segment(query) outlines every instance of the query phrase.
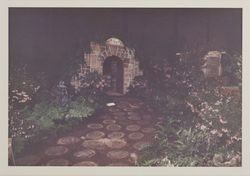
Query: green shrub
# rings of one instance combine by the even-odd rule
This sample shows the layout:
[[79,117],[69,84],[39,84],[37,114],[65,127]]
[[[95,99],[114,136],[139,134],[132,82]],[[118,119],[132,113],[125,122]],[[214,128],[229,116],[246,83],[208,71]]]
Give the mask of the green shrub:
[[142,150],[142,157],[139,162],[139,164],[144,166],[149,164],[159,166],[204,166],[204,162],[208,157],[213,156],[214,150],[216,146],[216,143],[212,143],[210,139],[211,139],[209,135],[200,130],[193,128],[187,129],[182,129],[177,132],[176,136],[176,140],[169,140],[168,136],[166,136],[166,131],[160,131],[158,135],[157,140],[150,148]]
[[229,86],[233,85],[236,86],[241,86],[242,80],[242,56],[240,53],[232,51],[228,51],[230,52],[225,53],[222,61],[222,65],[223,69],[222,76],[227,78],[229,82],[225,83]]
[[[183,166],[219,166],[214,161],[217,155],[223,156],[224,160],[221,166],[239,166],[241,162],[241,96],[236,99],[230,96],[225,97],[219,92],[222,81],[221,78],[204,79],[200,70],[202,63],[200,59],[201,53],[190,53],[180,55],[182,60],[171,65],[165,64],[163,59],[160,64],[152,65],[152,74],[147,77],[148,86],[142,90],[136,87],[132,90],[134,96],[138,95],[153,106],[159,112],[163,114],[166,118],[166,123],[160,129],[156,137],[158,139],[153,146],[143,150],[141,159],[138,165]],[[236,84],[241,85],[241,56],[236,54],[231,57],[232,61],[230,67],[231,74],[230,74]]]
[[64,109],[57,106],[55,102],[51,102],[45,101],[35,105],[32,110],[30,110],[26,111],[25,116],[26,116],[26,120],[31,122],[35,126],[34,131],[35,133],[48,132],[55,129],[56,127],[55,120],[59,120],[64,118],[65,114],[65,110]]
[[89,103],[82,97],[78,97],[76,101],[71,102],[69,106],[70,107],[67,118],[72,118],[83,119],[90,116],[94,113],[95,109],[91,106],[94,106],[89,104],[91,103]]
[[[33,135],[31,136],[57,134],[57,132],[71,129],[73,125],[77,123],[79,124],[79,120],[82,120],[92,115],[96,110],[94,104],[89,102],[82,97],[78,97],[75,101],[71,101],[67,107],[61,107],[58,105],[56,100],[52,101],[43,101],[35,105],[33,108],[29,107],[24,108],[22,111],[19,111],[19,115],[23,120],[22,131],[19,136],[29,133]],[[30,124],[25,126],[24,124]]]
[[[95,71],[91,71],[85,66],[87,65],[81,65],[81,70],[79,67],[76,71],[72,76],[71,83],[71,85],[74,90],[75,94],[74,93],[74,98],[78,97],[82,97],[86,100],[84,101],[91,103],[91,107],[92,105],[94,109],[102,109],[108,100],[109,98],[105,93],[105,91],[109,86],[107,79],[102,75]],[[78,85],[74,83],[75,81],[79,83]]]

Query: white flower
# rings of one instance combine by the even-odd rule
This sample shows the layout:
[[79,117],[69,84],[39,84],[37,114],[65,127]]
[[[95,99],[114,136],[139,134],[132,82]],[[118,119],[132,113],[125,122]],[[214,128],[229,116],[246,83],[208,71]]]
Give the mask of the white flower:
[[219,106],[218,105],[222,104],[222,102],[217,100],[215,104],[215,105]]
[[38,89],[41,87],[39,86],[38,86],[34,88],[35,92],[39,90]]
[[197,128],[201,126],[202,125],[199,123],[194,126]]
[[225,142],[229,145],[233,143],[232,140],[228,140]]
[[243,139],[238,135],[237,134],[235,135],[232,137],[231,136],[231,140],[234,140],[239,141]]
[[203,130],[205,130],[209,128],[204,125],[201,125],[200,129]]
[[227,133],[228,131],[228,129],[222,128],[222,132]]
[[17,96],[13,96],[14,99],[18,99],[18,97]]
[[227,124],[228,122],[221,116],[219,116],[219,120],[221,124]]
[[210,131],[211,135],[212,133],[213,135],[217,133],[217,130],[213,129],[214,130]]
[[215,112],[219,112],[219,110],[217,109],[212,110]]
[[22,99],[24,100],[20,100],[19,103],[23,103],[27,101],[27,99]]
[[219,132],[217,132],[217,135],[220,137],[222,137],[223,134]]

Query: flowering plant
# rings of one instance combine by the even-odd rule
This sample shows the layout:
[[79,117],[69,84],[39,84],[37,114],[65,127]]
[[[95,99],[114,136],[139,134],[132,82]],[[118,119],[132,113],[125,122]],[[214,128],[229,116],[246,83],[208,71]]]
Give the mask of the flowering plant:
[[11,106],[22,106],[26,104],[32,100],[32,98],[36,92],[40,89],[40,85],[27,71],[27,66],[25,65],[18,68],[12,69],[10,73],[9,80],[9,102]]

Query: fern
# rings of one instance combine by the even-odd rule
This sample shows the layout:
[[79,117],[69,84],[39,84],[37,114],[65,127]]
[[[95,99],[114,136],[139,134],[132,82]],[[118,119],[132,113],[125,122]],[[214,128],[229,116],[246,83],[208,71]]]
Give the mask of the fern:
[[88,103],[87,102],[84,98],[81,97],[79,98],[75,101],[70,104],[70,109],[68,113],[69,118],[76,118],[81,119],[91,116],[94,112],[94,108]]
[[46,118],[47,117],[43,117],[37,122],[39,123],[37,123],[40,129],[41,130],[45,130],[43,131],[49,130],[55,127],[55,125],[52,119]]
[[26,118],[28,121],[32,121],[35,126],[36,126],[35,131],[35,132],[39,133],[41,131],[48,131],[57,127],[54,120],[63,119],[65,115],[65,110],[55,105],[54,102],[48,102],[44,101],[40,103],[35,105],[32,111],[29,111],[31,110],[25,112]]

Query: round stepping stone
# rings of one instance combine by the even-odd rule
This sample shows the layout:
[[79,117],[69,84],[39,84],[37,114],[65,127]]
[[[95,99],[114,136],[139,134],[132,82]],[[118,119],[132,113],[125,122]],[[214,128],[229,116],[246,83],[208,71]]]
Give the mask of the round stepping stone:
[[113,124],[117,122],[115,120],[107,119],[102,121],[104,122],[102,123],[107,124]]
[[122,150],[117,150],[115,151],[111,151],[107,153],[107,157],[111,159],[123,159],[128,157],[129,155],[130,154],[126,151]]
[[137,121],[142,119],[137,115],[132,115],[128,116],[129,121],[130,120],[132,120]]
[[138,105],[134,104],[129,104],[129,107],[133,109],[138,109],[140,107]]
[[131,131],[138,131],[140,128],[140,126],[133,124],[134,125],[130,125],[126,127],[126,130]]
[[148,112],[153,112],[153,109],[151,108],[147,108]]
[[135,122],[140,125],[148,125],[152,124],[152,122],[148,120],[143,120]]
[[155,124],[156,127],[160,127],[160,128],[164,126],[165,125],[164,122],[160,121],[157,121]]
[[97,153],[93,150],[89,149],[85,149],[80,151],[74,153],[74,155],[73,153],[74,157],[83,159],[88,158],[94,157],[93,156]]
[[105,133],[104,133],[100,131],[95,131],[87,133],[86,137],[90,139],[99,139],[103,137],[104,135],[105,137]]
[[59,145],[68,145],[75,144],[79,142],[80,142],[80,138],[71,136],[66,136],[68,137],[63,137],[58,140],[57,143]]
[[114,116],[113,119],[118,120],[122,120],[126,119],[127,120],[126,116]]
[[128,106],[128,104],[119,104],[118,107],[123,110],[125,111]]
[[141,131],[144,133],[153,133],[157,130],[155,128],[147,127],[146,128],[142,128]]
[[110,108],[109,111],[112,112],[117,113],[115,112],[120,112],[120,109],[116,108]]
[[110,166],[131,166],[127,163],[112,163],[110,164],[108,165]]
[[18,158],[16,161],[16,165],[19,166],[33,166],[37,165],[40,161],[40,158],[38,156],[32,155],[28,155],[30,156],[21,157],[23,158]]
[[121,126],[116,124],[111,124],[107,126],[106,129],[112,131],[117,131],[121,129]]
[[138,102],[137,104],[141,106],[146,104],[143,102]]
[[136,133],[132,133],[128,135],[128,138],[132,140],[138,140],[143,138],[144,136],[144,134],[139,132],[134,132]]
[[108,115],[103,115],[99,117],[102,119],[108,119],[106,120],[111,119],[113,119]]
[[103,128],[103,125],[98,123],[94,123],[87,125],[88,128],[93,129],[99,129]]
[[124,107],[128,106],[128,103],[126,102],[120,102],[119,101],[118,106]]
[[52,146],[54,147],[49,147],[46,151],[45,149],[45,154],[48,156],[60,156],[66,154],[68,152],[68,148],[63,146]]
[[74,166],[98,166],[95,162],[89,161],[84,161],[74,164]]
[[166,119],[163,117],[158,117],[157,119],[160,121],[164,121]]
[[121,116],[119,117],[114,117],[117,121],[121,122],[122,121],[128,121],[126,116]]
[[125,135],[125,133],[121,132],[113,132],[109,134],[108,133],[108,137],[112,139],[119,139],[124,137]]
[[114,112],[113,115],[119,118],[120,117],[126,115],[125,112]]
[[127,120],[127,118],[124,120],[119,121],[119,124],[125,126],[127,126],[131,124],[131,121]]
[[87,140],[82,143],[82,144],[84,147],[98,150],[104,150],[106,147],[105,142],[101,140]]
[[139,150],[141,150],[151,145],[150,144],[150,143],[146,141],[140,141],[136,143],[132,146],[136,149]]
[[126,146],[127,144],[128,143],[123,140],[117,139],[110,139],[112,140],[108,140],[107,139],[106,144],[109,148],[116,149],[120,149]]
[[49,166],[68,166],[69,165],[69,161],[65,159],[55,159],[48,161],[46,165]]
[[126,107],[122,109],[126,112],[127,112],[129,113],[127,114],[132,113],[133,109],[127,106]]
[[139,114],[135,112],[131,111],[132,112],[128,112],[126,113],[130,116],[139,116]]
[[152,116],[148,114],[146,114],[142,116],[144,118],[142,119],[148,120],[152,119]]

